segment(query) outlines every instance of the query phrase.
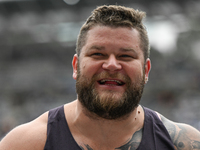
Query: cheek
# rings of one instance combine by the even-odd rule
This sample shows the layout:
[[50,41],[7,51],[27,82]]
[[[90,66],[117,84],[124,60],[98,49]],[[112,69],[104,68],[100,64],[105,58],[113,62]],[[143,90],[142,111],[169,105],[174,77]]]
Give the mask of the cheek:
[[143,66],[139,63],[138,64],[134,64],[130,65],[127,67],[126,66],[126,71],[129,77],[134,81],[138,79],[138,78],[142,78],[144,75],[144,70]]
[[81,61],[79,64],[79,69],[81,73],[84,72],[84,71],[86,67],[86,62],[85,61]]
[[81,62],[80,67],[80,72],[83,74],[87,74],[87,76],[92,76],[97,73],[98,73],[98,70],[100,70],[101,66],[99,63],[91,61],[86,61],[88,60]]

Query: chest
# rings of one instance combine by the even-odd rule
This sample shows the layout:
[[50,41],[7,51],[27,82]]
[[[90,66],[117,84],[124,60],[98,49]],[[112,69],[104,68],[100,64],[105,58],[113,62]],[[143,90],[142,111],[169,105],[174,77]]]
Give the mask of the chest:
[[119,145],[119,143],[115,142],[117,143],[110,143],[108,142],[110,141],[105,139],[106,145],[104,144],[95,143],[91,142],[90,143],[88,142],[83,142],[79,141],[77,142],[81,149],[82,150],[115,150],[113,149],[122,150],[137,150],[137,149],[139,146],[142,140],[143,129],[139,129],[141,130],[136,131],[132,136],[131,138],[127,140],[124,144],[122,144],[119,146],[114,146],[113,148],[113,145]]

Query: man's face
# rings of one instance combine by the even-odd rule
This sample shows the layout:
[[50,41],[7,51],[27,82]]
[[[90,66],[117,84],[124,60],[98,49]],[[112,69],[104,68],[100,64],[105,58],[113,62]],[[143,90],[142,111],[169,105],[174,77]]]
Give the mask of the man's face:
[[150,68],[150,60],[147,60],[145,64],[143,53],[140,47],[139,34],[135,29],[129,28],[121,28],[123,27],[114,28],[102,26],[96,26],[89,31],[87,35],[87,40],[86,44],[82,48],[79,58],[75,55],[73,61],[73,70],[74,68],[73,77],[77,80],[76,84],[78,99],[84,107],[92,113],[96,114],[100,117],[108,119],[116,119],[127,115],[131,112],[137,107],[141,97],[144,85],[145,79],[148,75]]

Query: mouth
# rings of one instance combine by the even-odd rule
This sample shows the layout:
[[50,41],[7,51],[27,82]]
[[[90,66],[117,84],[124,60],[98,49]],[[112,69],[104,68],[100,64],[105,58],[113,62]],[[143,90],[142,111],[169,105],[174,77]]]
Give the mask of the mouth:
[[112,79],[101,79],[103,80],[99,80],[98,83],[101,85],[106,85],[117,86],[121,86],[125,84],[123,81]]

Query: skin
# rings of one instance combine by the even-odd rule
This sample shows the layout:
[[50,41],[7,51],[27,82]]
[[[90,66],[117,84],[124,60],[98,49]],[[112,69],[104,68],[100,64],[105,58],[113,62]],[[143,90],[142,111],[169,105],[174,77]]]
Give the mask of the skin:
[[[108,71],[111,73],[119,72],[123,75],[128,75],[133,83],[136,83],[136,78],[143,75],[147,78],[151,67],[150,60],[144,61],[143,53],[139,46],[138,33],[136,30],[128,28],[114,28],[98,26],[89,31],[86,45],[83,47],[79,60],[75,54],[72,62],[73,68],[73,78],[76,79],[77,75],[77,68],[78,60],[80,63],[80,72],[90,79],[95,74],[104,71]],[[64,105],[65,116],[67,120],[71,132],[75,140],[82,150],[95,150],[99,149],[110,150],[136,150],[140,143],[142,138],[142,131],[144,120],[144,112],[141,106],[139,106],[127,116],[114,120],[107,120],[91,114],[84,108],[78,100],[72,102]],[[10,132],[0,143],[0,150],[43,150],[46,140],[46,136],[48,117],[48,111],[36,119],[26,124],[17,127]],[[157,113],[159,117],[163,122],[170,135],[176,150],[200,150],[200,132],[188,125],[172,122],[161,115]],[[108,90],[117,93],[116,97],[120,97],[126,88],[126,84],[117,88],[115,85],[99,85],[97,82],[95,87],[100,94],[109,94]],[[144,75],[143,73],[143,67],[145,67]],[[99,47],[94,48],[94,45]],[[129,50],[126,50],[128,46]]]
[[164,117],[165,116],[160,115],[161,119],[163,122],[169,133],[172,140],[174,144],[175,149],[178,150],[199,150],[200,148],[200,135],[199,131],[190,126],[186,124],[176,123],[171,121]]
[[[150,68],[150,59],[144,61],[143,53],[140,47],[139,35],[137,30],[130,28],[113,28],[101,26],[96,26],[88,32],[87,42],[82,49],[79,59],[76,54],[72,62],[74,71],[73,74],[73,78],[76,79],[78,70],[78,61],[80,61],[80,70],[81,74],[90,79],[96,74],[99,74],[105,71],[109,72],[111,74],[119,73],[130,77],[132,83],[137,83],[137,79],[143,77],[144,74],[147,79]],[[74,127],[78,126],[78,129],[75,127],[74,132],[79,131],[81,132],[73,135],[73,136],[80,146],[84,149],[91,147],[97,149],[112,149],[117,148],[113,145],[117,145],[119,147],[127,142],[129,138],[131,138],[133,134],[143,126],[143,121],[144,117],[141,112],[140,116],[138,116],[137,111],[143,112],[141,107],[139,107],[132,112],[127,116],[118,120],[108,120],[100,118],[94,115],[89,112],[77,101],[77,110],[76,114],[80,114],[72,121],[71,129],[72,133]],[[116,99],[120,98],[125,90],[126,84],[122,86],[116,86],[114,82],[107,85],[100,85],[97,80],[95,88],[101,96],[105,94],[109,95],[114,92]],[[83,132],[83,137],[79,135]],[[144,70],[145,65],[145,72]]]
[[[107,106],[113,105],[117,102],[121,102],[121,99],[127,89],[129,84],[136,86],[142,82],[144,77],[148,78],[148,73],[150,69],[150,61],[148,58],[145,62],[142,50],[140,48],[139,34],[135,29],[127,28],[114,28],[99,26],[97,26],[88,32],[87,43],[83,47],[79,59],[76,54],[73,61],[74,73],[74,79],[77,80],[77,75],[80,75],[79,82],[81,77],[82,81],[90,82],[92,79],[92,77],[101,75],[107,73],[106,76],[101,76],[94,80],[94,88],[96,92],[100,97],[102,103]],[[120,86],[116,85],[117,81],[125,84]],[[102,80],[108,81],[104,84],[97,82]],[[128,81],[123,77],[129,78],[130,81]],[[133,101],[131,97],[129,104]],[[77,68],[79,61],[79,69]],[[145,66],[145,72],[144,69],[144,64]],[[81,85],[83,88],[84,84]],[[107,98],[110,100],[105,100]]]

